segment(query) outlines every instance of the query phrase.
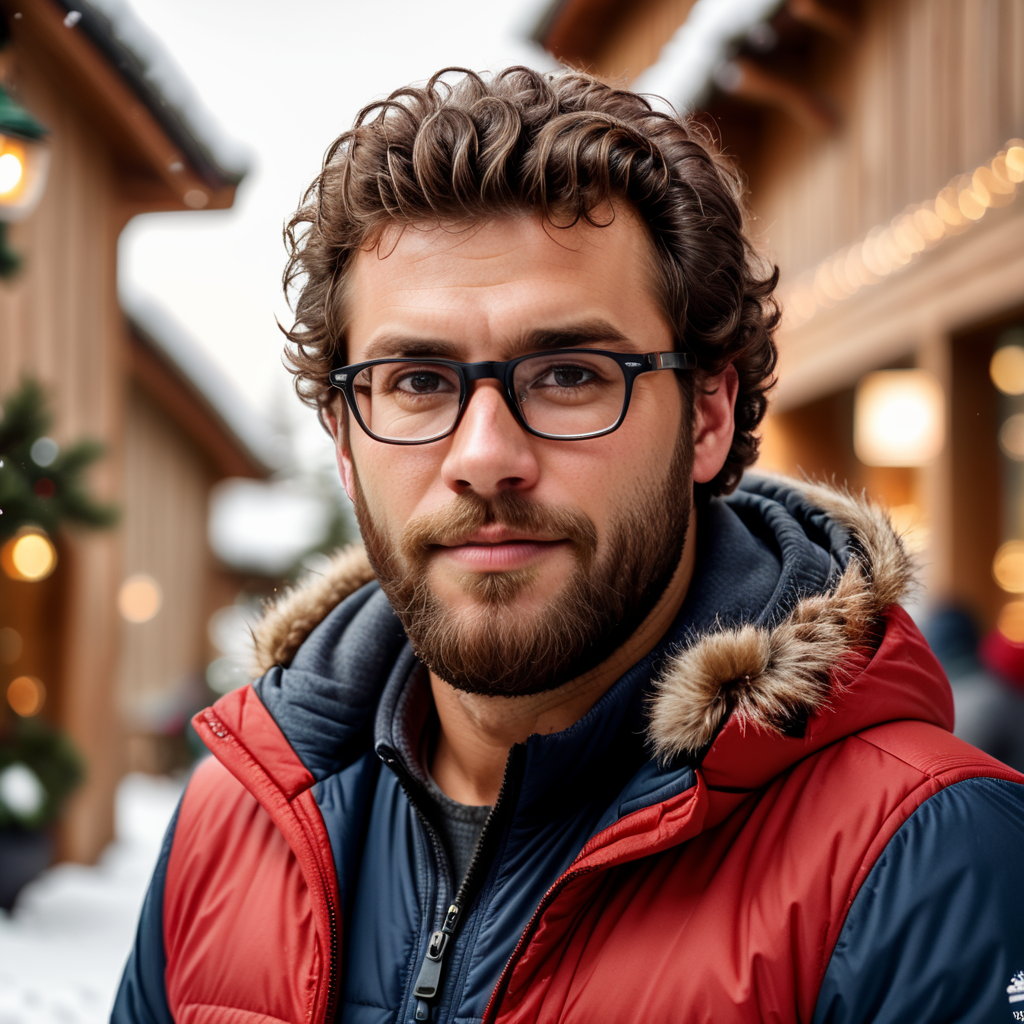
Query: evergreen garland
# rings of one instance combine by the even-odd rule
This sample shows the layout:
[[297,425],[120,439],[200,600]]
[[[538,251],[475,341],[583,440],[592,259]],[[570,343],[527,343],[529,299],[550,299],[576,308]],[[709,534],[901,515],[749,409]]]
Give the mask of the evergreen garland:
[[[18,390],[4,401],[0,420],[0,543],[27,526],[37,526],[53,536],[64,521],[95,527],[109,527],[116,523],[119,514],[115,506],[95,502],[88,493],[83,472],[105,453],[105,446],[93,440],[82,440],[60,450],[46,437],[52,421],[43,389],[35,380],[25,379]],[[46,456],[55,451],[52,461]]]

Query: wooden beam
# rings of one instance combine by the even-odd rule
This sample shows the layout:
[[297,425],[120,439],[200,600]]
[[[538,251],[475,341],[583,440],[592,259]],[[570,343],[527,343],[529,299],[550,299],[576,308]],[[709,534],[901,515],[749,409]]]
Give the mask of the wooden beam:
[[219,478],[231,477],[266,478],[267,472],[238,441],[205,399],[161,356],[132,331],[129,353],[129,368],[131,376],[143,389],[174,421],[208,458]]
[[804,88],[764,68],[748,57],[739,57],[725,65],[719,72],[716,78],[717,84],[730,95],[764,106],[774,107],[785,112],[808,131],[816,134],[830,131],[838,125],[838,118],[834,110]]

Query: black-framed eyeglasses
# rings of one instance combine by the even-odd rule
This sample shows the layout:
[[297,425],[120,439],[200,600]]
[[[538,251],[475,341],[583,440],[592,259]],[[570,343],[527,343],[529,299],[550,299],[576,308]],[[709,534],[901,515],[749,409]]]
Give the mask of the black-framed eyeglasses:
[[697,363],[691,354],[677,351],[623,354],[594,349],[572,348],[530,354],[502,362],[493,361],[466,363],[443,359],[402,358],[369,360],[329,371],[330,382],[341,391],[360,426],[372,439],[393,444],[424,444],[445,438],[457,428],[466,406],[471,382],[483,379],[499,379],[508,407],[524,429],[537,437],[562,440],[595,438],[616,430],[625,418],[636,376],[655,370],[693,370]]

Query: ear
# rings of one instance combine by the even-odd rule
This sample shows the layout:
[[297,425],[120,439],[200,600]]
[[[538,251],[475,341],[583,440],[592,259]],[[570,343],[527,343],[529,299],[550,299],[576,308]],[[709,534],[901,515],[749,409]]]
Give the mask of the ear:
[[694,412],[693,431],[694,454],[693,477],[695,483],[708,483],[719,473],[724,465],[731,447],[735,430],[734,412],[738,389],[738,373],[731,363],[723,372],[713,377],[700,380],[696,383],[693,407]]
[[354,501],[355,490],[354,486],[355,472],[350,449],[348,443],[348,434],[347,425],[338,415],[339,409],[343,416],[347,416],[347,408],[343,401],[323,409],[322,416],[323,420],[334,442],[337,464],[342,484],[349,499]]

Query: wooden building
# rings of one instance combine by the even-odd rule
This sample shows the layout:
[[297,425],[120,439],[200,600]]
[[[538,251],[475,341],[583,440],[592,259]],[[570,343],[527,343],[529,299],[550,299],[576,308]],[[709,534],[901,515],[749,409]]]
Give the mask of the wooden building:
[[[123,43],[123,31],[91,4],[63,4],[53,0],[0,0],[0,14],[9,38],[0,53],[0,85],[49,129],[50,171],[41,200],[32,215],[12,226],[8,238],[25,262],[18,276],[0,281],[0,395],[12,392],[24,375],[34,376],[46,387],[56,414],[54,437],[60,444],[88,436],[104,442],[109,452],[90,475],[93,493],[122,507],[122,525],[113,531],[68,531],[58,539],[58,570],[44,583],[15,582],[0,575],[0,608],[24,638],[19,662],[0,665],[2,673],[29,673],[45,680],[48,697],[44,713],[66,728],[87,759],[88,779],[70,805],[62,840],[64,856],[90,862],[112,837],[114,786],[128,763],[122,710],[138,698],[132,689],[158,689],[170,679],[204,666],[206,582],[217,574],[205,542],[206,502],[211,483],[225,475],[265,475],[265,468],[158,343],[124,316],[117,295],[117,241],[129,218],[144,212],[230,207],[240,173],[217,162],[211,148],[148,76],[146,61]],[[163,608],[146,623],[127,623],[117,610],[125,578],[142,572],[159,581]]]
[[188,717],[211,700],[202,675],[215,654],[207,626],[212,613],[231,603],[249,580],[216,559],[207,540],[211,490],[223,479],[264,478],[270,473],[265,458],[270,445],[257,424],[247,422],[244,407],[228,405],[234,390],[189,338],[157,309],[135,304],[129,310],[128,380],[126,392],[121,533],[121,582],[118,597],[120,628],[116,697],[124,737],[122,768],[158,772],[181,767],[188,755],[182,736]]
[[[1024,162],[1024,4],[1019,0],[767,0],[759,4],[716,0],[565,0],[550,7],[534,36],[557,57],[643,92],[651,91],[713,123],[727,151],[736,156],[748,179],[754,233],[780,268],[784,320],[781,330],[779,380],[764,440],[762,466],[844,481],[887,502],[921,551],[928,600],[967,607],[989,629],[1002,613],[1019,619],[1024,642],[1024,607],[1011,598],[1024,590],[1024,555],[1015,571],[1016,543],[1024,539],[1024,495],[1019,478],[1024,446],[1015,436],[1018,383],[1000,393],[989,372],[994,353],[1024,361]],[[855,442],[855,404],[876,371],[916,368],[928,374],[894,379],[939,382],[930,451],[918,456],[869,456]]]

